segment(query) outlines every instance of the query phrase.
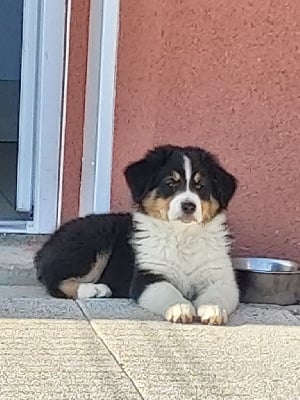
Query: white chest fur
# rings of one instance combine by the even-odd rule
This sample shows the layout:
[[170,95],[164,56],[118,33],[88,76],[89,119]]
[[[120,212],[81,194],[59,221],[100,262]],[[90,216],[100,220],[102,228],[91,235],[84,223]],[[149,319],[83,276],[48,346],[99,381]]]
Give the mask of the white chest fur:
[[164,276],[180,290],[184,295],[188,296],[196,290],[198,293],[209,284],[223,279],[227,274],[227,278],[232,276],[231,262],[228,253],[230,242],[228,238],[228,233],[225,223],[226,219],[224,214],[219,214],[210,222],[204,225],[200,224],[185,224],[178,221],[168,222],[153,218],[140,213],[134,213],[133,218],[136,229],[132,239],[132,244],[135,249],[138,268]]

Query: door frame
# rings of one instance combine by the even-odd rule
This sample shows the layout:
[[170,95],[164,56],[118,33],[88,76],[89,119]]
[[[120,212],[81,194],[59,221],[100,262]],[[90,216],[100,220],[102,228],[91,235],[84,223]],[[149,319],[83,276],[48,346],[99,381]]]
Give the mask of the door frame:
[[110,211],[112,166],[114,126],[116,83],[117,48],[119,31],[120,0],[91,0],[90,7],[89,46],[88,57],[84,132],[82,169],[79,213],[81,217],[91,213],[106,213]]
[[[66,17],[68,1],[56,0],[40,0],[38,14],[38,40],[37,59],[32,61],[37,67],[37,79],[36,85],[34,129],[35,130],[34,147],[33,192],[33,200],[34,208],[32,221],[0,221],[0,232],[11,233],[50,233],[57,227],[59,169],[63,99],[63,87],[65,63],[65,36],[67,19]],[[36,25],[36,20],[31,22]]]

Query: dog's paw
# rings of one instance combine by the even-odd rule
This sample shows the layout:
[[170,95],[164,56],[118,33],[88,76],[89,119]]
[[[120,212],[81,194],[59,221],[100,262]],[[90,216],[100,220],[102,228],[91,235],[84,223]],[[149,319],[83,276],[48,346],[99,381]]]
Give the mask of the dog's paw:
[[226,310],[222,309],[217,305],[202,305],[197,309],[197,314],[200,318],[202,324],[217,325],[222,325],[227,323],[228,319],[227,313]]
[[77,292],[77,297],[78,299],[82,299],[95,298],[95,297],[100,298],[107,298],[112,296],[112,293],[110,288],[105,284],[84,283],[80,283]]
[[108,298],[112,296],[112,292],[110,288],[105,284],[95,284],[95,285],[97,292],[95,297],[100,298]]
[[195,317],[195,311],[194,307],[190,304],[175,304],[167,309],[165,316],[166,320],[170,322],[181,323],[189,323],[193,322],[193,318]]
[[80,283],[77,290],[77,298],[80,299],[86,299],[96,297],[97,293],[97,289],[95,284],[91,283]]

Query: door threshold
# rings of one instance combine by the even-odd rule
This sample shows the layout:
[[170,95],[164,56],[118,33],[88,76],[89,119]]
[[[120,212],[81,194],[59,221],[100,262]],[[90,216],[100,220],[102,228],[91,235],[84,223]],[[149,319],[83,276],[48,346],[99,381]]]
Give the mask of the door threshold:
[[28,233],[29,229],[29,224],[30,224],[32,228],[32,221],[16,220],[1,220],[0,218],[0,233]]

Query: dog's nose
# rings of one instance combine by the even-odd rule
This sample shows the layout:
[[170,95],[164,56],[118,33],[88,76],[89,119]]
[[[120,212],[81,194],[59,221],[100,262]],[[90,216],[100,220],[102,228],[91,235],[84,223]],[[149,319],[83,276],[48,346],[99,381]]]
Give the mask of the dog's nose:
[[182,210],[186,215],[190,215],[194,213],[196,209],[196,205],[192,202],[188,201],[184,202],[181,205]]

